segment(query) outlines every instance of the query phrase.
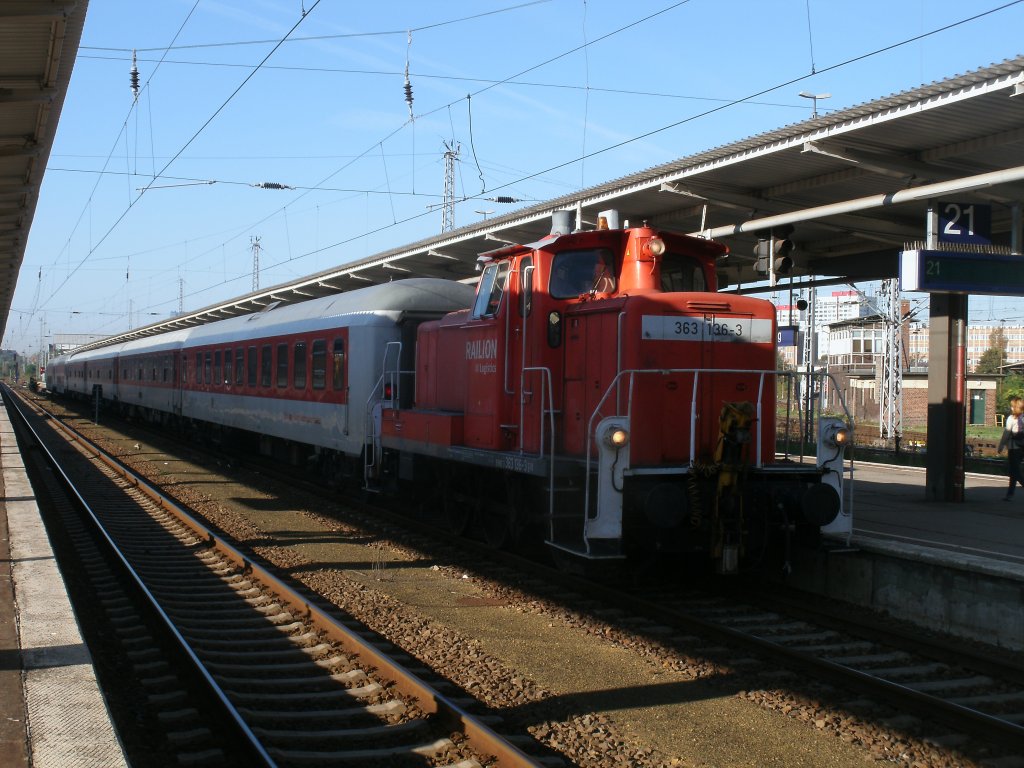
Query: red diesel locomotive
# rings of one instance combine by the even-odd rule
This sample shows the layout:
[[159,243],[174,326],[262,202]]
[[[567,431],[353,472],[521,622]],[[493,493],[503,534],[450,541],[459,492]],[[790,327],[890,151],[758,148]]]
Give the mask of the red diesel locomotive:
[[568,232],[568,211],[541,242],[502,248],[479,256],[481,275],[473,307],[419,325],[412,400],[406,404],[399,394],[408,376],[385,363],[378,402],[373,405],[366,477],[369,486],[389,476],[436,488],[449,525],[458,533],[477,520],[490,542],[501,546],[531,523],[541,522],[549,544],[584,558],[611,558],[665,552],[708,558],[720,572],[731,572],[792,533],[849,533],[851,520],[843,511],[843,443],[849,436],[847,420],[819,417],[818,461],[776,460],[776,391],[792,391],[791,374],[777,373],[775,308],[768,300],[717,293],[715,262],[728,251],[721,243],[644,227],[616,228],[616,212],[608,211],[597,230]]

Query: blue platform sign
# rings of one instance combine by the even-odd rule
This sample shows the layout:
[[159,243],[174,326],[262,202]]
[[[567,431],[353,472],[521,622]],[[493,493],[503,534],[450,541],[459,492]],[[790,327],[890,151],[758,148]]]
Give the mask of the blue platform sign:
[[779,326],[777,330],[777,346],[782,347],[794,347],[798,346],[798,326]]
[[901,290],[908,291],[1015,296],[1024,296],[1024,256],[991,253],[967,252],[952,250],[911,250],[900,253],[899,274]]
[[991,245],[991,206],[986,204],[951,202],[938,202],[938,217],[939,221],[938,240],[947,243]]

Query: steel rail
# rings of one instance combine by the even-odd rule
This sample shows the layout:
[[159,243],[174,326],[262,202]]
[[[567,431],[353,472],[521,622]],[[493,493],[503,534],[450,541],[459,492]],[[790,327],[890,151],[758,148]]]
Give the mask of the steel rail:
[[[448,726],[465,734],[471,747],[479,753],[494,756],[502,768],[540,768],[540,764],[482,722],[361,638],[297,592],[290,586],[195,519],[176,503],[97,445],[58,420],[50,417],[50,422],[67,439],[79,445],[95,460],[100,461],[216,551],[275,593],[280,602],[308,620],[328,638],[377,668],[379,674],[393,682],[397,691],[415,700],[424,713],[437,715]],[[252,743],[267,766],[276,766],[275,762],[259,743],[257,738],[160,606],[135,571],[123,556],[94,513],[50,452],[46,451],[50,460],[137,584],[149,600],[244,734]],[[4,387],[9,396],[14,393]]]

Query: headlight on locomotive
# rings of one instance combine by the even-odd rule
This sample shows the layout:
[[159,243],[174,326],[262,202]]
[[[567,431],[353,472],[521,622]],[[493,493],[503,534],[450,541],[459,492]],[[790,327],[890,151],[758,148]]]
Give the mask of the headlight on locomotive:
[[824,427],[822,436],[824,440],[836,447],[842,448],[849,444],[851,435],[848,427],[841,422],[837,422]]
[[604,432],[603,438],[606,445],[612,448],[618,449],[627,445],[629,441],[629,431],[620,427],[612,426]]

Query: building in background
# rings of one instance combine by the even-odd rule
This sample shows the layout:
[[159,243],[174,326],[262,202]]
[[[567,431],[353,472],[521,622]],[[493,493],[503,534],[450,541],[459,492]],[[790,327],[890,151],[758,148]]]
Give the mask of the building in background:
[[[991,347],[991,335],[997,328],[1001,328],[1006,339],[1006,364],[1011,365],[1024,362],[1024,326],[1013,326],[994,324],[968,325],[967,365],[968,371],[974,371],[983,353]],[[906,348],[911,367],[926,368],[928,360],[928,325],[914,322],[911,326]]]

